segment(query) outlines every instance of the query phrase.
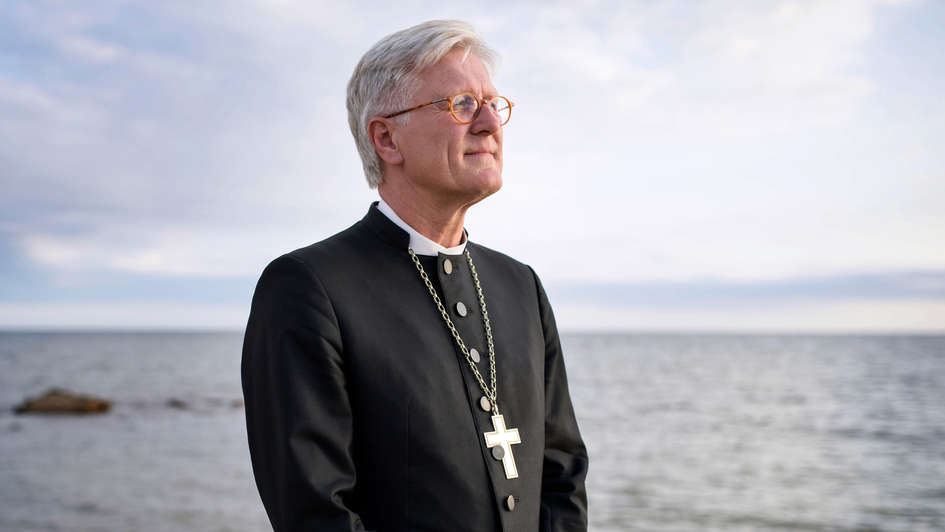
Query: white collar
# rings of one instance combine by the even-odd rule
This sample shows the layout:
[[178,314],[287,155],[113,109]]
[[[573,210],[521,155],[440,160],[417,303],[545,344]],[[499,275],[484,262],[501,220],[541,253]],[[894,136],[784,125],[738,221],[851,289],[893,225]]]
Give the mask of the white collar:
[[380,199],[376,208],[398,226],[409,234],[409,245],[416,255],[436,256],[440,253],[451,255],[456,255],[464,253],[467,241],[464,229],[462,242],[459,245],[447,248],[421,234],[400,218],[388,204],[382,199]]

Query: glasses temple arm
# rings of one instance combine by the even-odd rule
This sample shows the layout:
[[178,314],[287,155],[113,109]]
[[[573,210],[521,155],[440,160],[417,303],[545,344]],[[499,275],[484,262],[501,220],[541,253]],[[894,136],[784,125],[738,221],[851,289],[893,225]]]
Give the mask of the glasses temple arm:
[[437,103],[448,100],[448,98],[441,98],[436,100],[418,105],[407,109],[392,113],[384,116],[384,118],[392,118],[411,111],[419,109],[423,107]]

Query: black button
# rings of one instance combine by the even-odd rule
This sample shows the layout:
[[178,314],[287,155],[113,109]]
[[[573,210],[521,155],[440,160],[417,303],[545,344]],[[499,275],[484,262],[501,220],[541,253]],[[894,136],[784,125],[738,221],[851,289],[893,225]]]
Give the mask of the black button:
[[493,457],[497,460],[501,460],[504,458],[505,452],[503,447],[499,446],[494,446],[496,447],[492,447],[492,453]]
[[470,348],[469,351],[470,356],[473,361],[474,362],[478,364],[480,362],[481,358],[479,352],[474,348]]
[[505,506],[508,511],[513,511],[515,507],[515,500],[514,496],[510,495],[505,499]]
[[456,311],[459,316],[464,317],[468,314],[467,308],[463,302],[457,302],[455,306]]

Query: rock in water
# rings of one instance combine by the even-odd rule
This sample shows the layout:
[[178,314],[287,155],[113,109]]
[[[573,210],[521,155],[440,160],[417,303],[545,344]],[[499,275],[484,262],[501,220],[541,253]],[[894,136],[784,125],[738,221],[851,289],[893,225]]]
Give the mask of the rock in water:
[[39,397],[25,399],[21,404],[15,407],[14,411],[18,414],[42,413],[61,414],[98,414],[107,412],[111,405],[109,401],[103,399],[77,394],[61,389],[51,389]]
[[171,408],[183,410],[190,408],[187,402],[181,399],[175,398],[170,398],[166,403],[167,406]]

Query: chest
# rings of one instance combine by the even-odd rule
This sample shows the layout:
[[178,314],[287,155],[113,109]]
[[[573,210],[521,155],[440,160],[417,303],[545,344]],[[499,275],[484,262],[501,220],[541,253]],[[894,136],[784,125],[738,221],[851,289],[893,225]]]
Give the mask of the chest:
[[[396,504],[413,520],[467,508],[466,524],[476,523],[476,516],[495,516],[511,493],[530,502],[539,500],[542,456],[544,445],[544,343],[534,286],[501,278],[486,265],[478,266],[479,289],[466,262],[454,260],[446,267],[442,257],[423,261],[430,288],[413,265],[387,274],[388,282],[362,281],[343,304],[335,304],[344,344],[346,380],[352,402],[357,458],[368,472],[363,484],[377,492],[365,496],[376,497],[393,483],[400,486]],[[513,453],[518,478],[508,478],[506,465],[490,447],[485,434],[495,431],[489,402],[482,399],[492,391],[492,380],[506,428],[517,428],[516,443],[505,446]],[[489,333],[484,320],[482,300],[488,313]],[[411,521],[411,528],[422,529],[422,523]],[[430,292],[431,286],[439,301],[438,305]],[[490,356],[490,331],[494,356]],[[466,349],[459,348],[458,336]]]

